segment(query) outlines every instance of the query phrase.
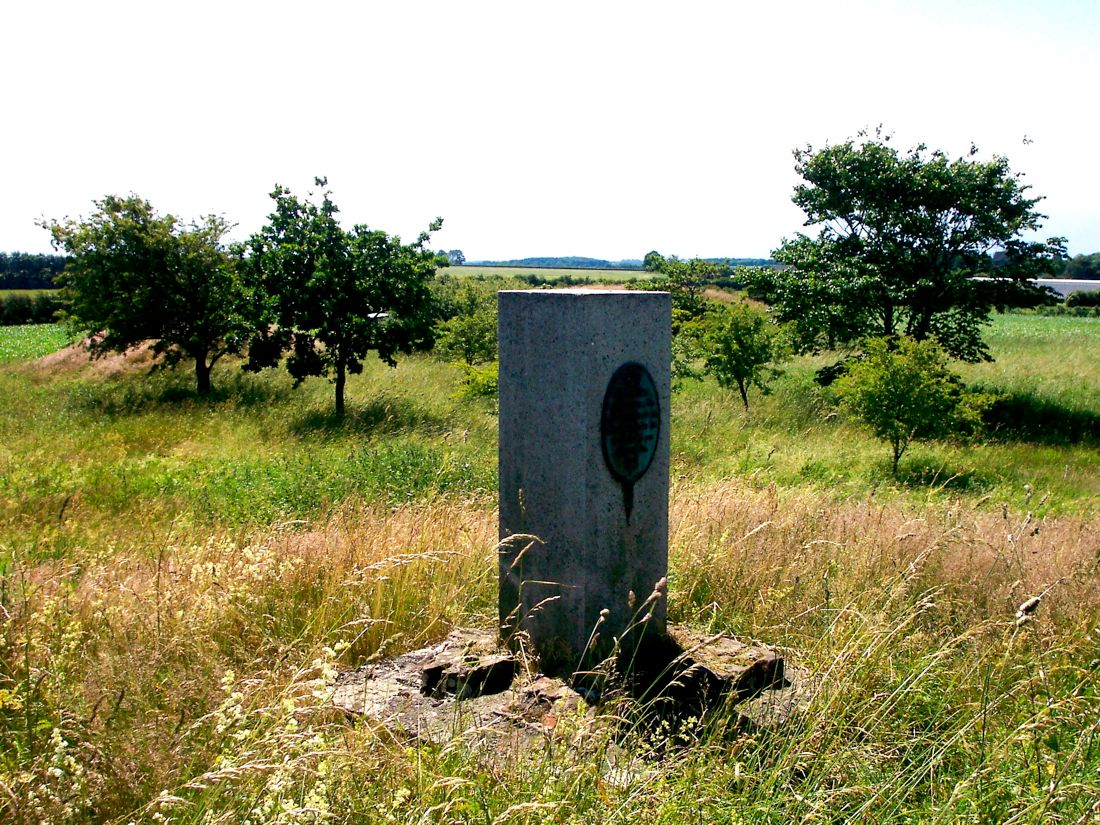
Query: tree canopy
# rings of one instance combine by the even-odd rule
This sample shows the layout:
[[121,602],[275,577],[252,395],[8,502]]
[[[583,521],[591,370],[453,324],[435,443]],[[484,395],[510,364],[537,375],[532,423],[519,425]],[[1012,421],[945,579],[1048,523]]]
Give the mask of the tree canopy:
[[89,349],[94,357],[112,351],[124,351],[150,341],[158,365],[174,365],[185,357],[194,360],[198,393],[211,391],[210,370],[223,355],[239,350],[254,326],[250,321],[248,296],[222,240],[230,225],[221,217],[210,215],[187,225],[171,214],[158,215],[150,203],[134,194],[127,197],[109,196],[94,202],[97,210],[86,219],[41,222],[51,233],[54,246],[70,255],[65,273],[59,276],[69,318],[89,336]]
[[[287,350],[286,367],[298,383],[311,376],[330,377],[335,385],[335,409],[338,416],[344,415],[346,375],[361,373],[365,356],[373,349],[385,363],[395,366],[397,352],[407,352],[430,337],[433,318],[429,286],[438,262],[437,255],[425,247],[430,235],[425,231],[413,244],[402,244],[399,237],[358,224],[346,231],[335,218],[338,211],[322,177],[315,184],[323,190],[319,202],[300,199],[280,185],[270,194],[276,205],[266,225],[248,240],[242,253],[242,265],[253,275],[265,297],[264,313],[270,326],[250,344],[250,366],[255,369],[275,365]],[[436,231],[443,222],[436,218],[429,230]]]
[[[968,156],[955,159],[921,145],[901,153],[880,133],[817,150],[809,146],[795,151],[796,170],[805,182],[797,186],[792,200],[806,212],[806,226],[818,227],[817,237],[800,234],[772,253],[785,268],[755,271],[752,284],[774,305],[780,322],[792,321],[796,345],[804,351],[850,344],[866,336],[908,335],[916,340],[933,339],[954,357],[972,362],[989,358],[980,334],[992,308],[1033,303],[1043,296],[1029,281],[1052,271],[1064,255],[1064,239],[1028,240],[1025,236],[1039,229],[1045,216],[1035,210],[1040,198],[1026,196],[1029,190],[1002,155],[982,162],[973,146]],[[990,254],[1001,252],[996,269]]]
[[674,312],[678,311],[683,317],[696,317],[703,313],[707,303],[703,293],[709,283],[718,278],[727,277],[730,271],[729,266],[723,262],[699,258],[681,259],[676,256],[665,257],[654,250],[645,255],[645,269],[657,273],[658,277],[650,281],[638,283],[638,288],[667,290],[671,293]]

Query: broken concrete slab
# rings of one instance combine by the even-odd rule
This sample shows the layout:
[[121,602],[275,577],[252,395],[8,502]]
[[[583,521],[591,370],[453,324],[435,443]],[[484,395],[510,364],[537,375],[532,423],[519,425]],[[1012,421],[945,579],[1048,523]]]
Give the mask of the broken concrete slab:
[[641,670],[631,676],[634,681],[602,694],[580,679],[574,685],[561,679],[525,672],[514,656],[500,649],[496,635],[489,631],[457,629],[438,644],[339,675],[332,702],[352,718],[361,718],[384,727],[397,737],[440,744],[460,737],[499,749],[530,749],[536,742],[550,743],[564,734],[591,733],[606,726],[588,699],[635,695],[662,716],[703,717],[715,708],[737,704],[738,726],[775,727],[783,724],[805,704],[804,673],[787,665],[775,651],[763,645],[745,643],[724,634],[709,635],[681,627],[671,627],[669,637],[675,642],[664,652],[645,651],[656,671],[652,682],[637,683]]
[[510,687],[518,669],[518,663],[513,656],[497,649],[494,639],[485,633],[459,629],[448,636],[446,645],[421,666],[421,693],[439,698],[445,695],[452,695],[459,699],[469,699],[488,694],[500,693]]
[[772,649],[760,644],[747,644],[726,634],[705,634],[680,626],[669,626],[669,638],[681,651],[673,661],[671,685],[677,692],[700,696],[708,705],[722,699],[744,700],[767,690],[784,686],[784,660]]
[[494,740],[496,746],[552,736],[561,718],[584,713],[586,707],[578,694],[560,680],[519,678],[518,661],[496,648],[496,636],[488,631],[455,630],[443,642],[338,676],[332,702],[352,718],[361,718],[383,725],[395,735],[438,744],[462,735]]

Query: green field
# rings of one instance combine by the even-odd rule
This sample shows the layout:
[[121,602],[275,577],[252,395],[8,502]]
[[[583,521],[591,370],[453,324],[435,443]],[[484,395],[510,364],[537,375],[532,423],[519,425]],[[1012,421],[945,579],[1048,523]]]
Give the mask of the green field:
[[37,358],[55,351],[70,343],[72,337],[62,326],[51,324],[36,324],[0,327],[0,362],[16,360]]
[[59,290],[43,289],[0,289],[0,300],[17,296],[30,297],[32,298],[40,294],[56,294]]
[[634,280],[651,280],[654,274],[641,270],[576,269],[562,268],[551,268],[461,265],[447,267],[439,271],[459,277],[492,278],[537,278],[547,281],[566,279],[572,279],[605,283],[621,283]]
[[[419,745],[331,713],[326,698],[334,672],[438,640],[455,624],[491,628],[496,620],[496,411],[491,399],[459,399],[461,371],[426,354],[403,359],[395,370],[373,361],[349,381],[347,419],[332,418],[332,386],[314,379],[295,389],[285,373],[246,374],[234,363],[218,364],[213,398],[196,398],[188,371],[148,373],[146,362],[113,358],[89,364],[77,351],[44,356],[67,342],[56,326],[0,328],[0,778],[0,820],[15,822],[911,822],[1089,822],[1100,795],[1100,575],[1100,373],[1098,320],[1011,315],[995,317],[987,336],[997,360],[963,368],[967,381],[1006,396],[998,427],[983,441],[918,443],[892,478],[887,447],[841,416],[812,375],[827,358],[794,360],[768,396],[753,395],[750,411],[712,383],[688,383],[673,399],[669,612],[673,620],[768,641],[814,676],[808,706],[778,730],[729,731],[720,712],[707,726],[678,732],[638,727],[551,743],[533,759],[458,742],[446,747]],[[1017,622],[1016,606],[1042,594],[1035,616]]]

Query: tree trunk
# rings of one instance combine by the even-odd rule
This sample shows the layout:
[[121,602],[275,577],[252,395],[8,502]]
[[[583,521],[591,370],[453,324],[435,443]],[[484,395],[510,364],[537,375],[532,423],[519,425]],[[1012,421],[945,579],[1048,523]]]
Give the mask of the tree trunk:
[[928,336],[931,324],[932,314],[930,311],[924,311],[919,315],[917,323],[913,327],[911,338],[916,341],[924,341]]
[[207,352],[203,351],[194,354],[195,362],[195,370],[197,386],[197,394],[201,396],[206,396],[210,394],[212,388],[211,379],[212,364],[208,365],[206,361]]
[[335,414],[337,418],[343,418],[345,411],[345,395],[346,373],[346,365],[343,360],[337,360],[336,365],[335,396]]
[[738,380],[738,387],[740,395],[742,400],[745,412],[747,413],[749,409],[749,405],[747,393],[747,387],[744,381]]

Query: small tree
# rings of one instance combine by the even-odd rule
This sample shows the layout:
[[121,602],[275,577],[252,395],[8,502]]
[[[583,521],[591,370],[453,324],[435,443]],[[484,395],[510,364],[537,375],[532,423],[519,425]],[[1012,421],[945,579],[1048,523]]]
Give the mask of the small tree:
[[[408,352],[429,339],[433,315],[429,285],[435,273],[438,257],[425,247],[430,235],[423,232],[414,244],[402,244],[399,238],[360,224],[344,231],[335,218],[338,209],[325,189],[319,203],[301,200],[279,185],[271,195],[276,207],[265,227],[250,238],[245,247],[243,262],[263,287],[270,329],[250,344],[250,366],[253,370],[275,365],[287,349],[286,367],[298,383],[311,376],[330,377],[335,386],[335,415],[344,415],[346,376],[362,372],[364,358],[373,349],[385,363],[395,367],[397,352]],[[316,186],[327,187],[327,179],[315,179]],[[443,224],[439,218],[429,228],[433,232]]]
[[978,423],[984,396],[966,395],[960,378],[947,367],[947,356],[937,344],[929,340],[875,338],[864,341],[862,360],[854,363],[835,385],[843,405],[854,415],[871,428],[875,436],[890,443],[892,450],[892,473],[896,476],[900,459],[914,438],[936,438]]
[[442,357],[451,360],[459,360],[470,366],[495,360],[497,353],[497,313],[488,308],[482,307],[468,314],[460,314],[440,323],[436,328],[436,351]]
[[468,366],[494,361],[497,356],[497,299],[495,285],[451,281],[436,289],[437,306],[443,319],[435,325],[435,353],[448,360],[464,362]]
[[698,325],[701,352],[704,359],[704,372],[714,376],[722,388],[738,390],[746,413],[749,408],[749,389],[754,386],[764,394],[770,393],[769,382],[780,374],[775,365],[786,358],[787,348],[781,331],[764,312],[743,301],[734,304],[715,306]]
[[134,195],[127,197],[108,196],[95,203],[96,211],[85,220],[43,221],[41,225],[51,232],[54,247],[70,255],[67,269],[59,278],[69,319],[90,336],[89,349],[94,358],[111,351],[122,352],[149,341],[158,366],[173,366],[185,357],[194,361],[198,394],[207,394],[211,388],[211,368],[225,354],[238,351],[254,327],[247,292],[221,239],[230,227],[223,218],[211,215],[186,225],[172,215],[159,216],[149,202]]

